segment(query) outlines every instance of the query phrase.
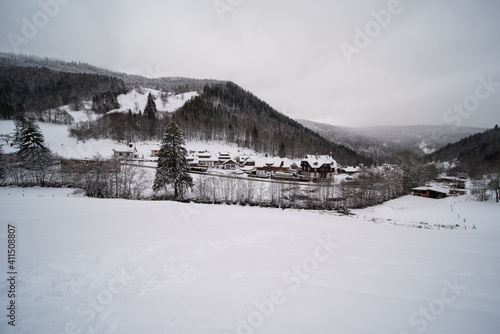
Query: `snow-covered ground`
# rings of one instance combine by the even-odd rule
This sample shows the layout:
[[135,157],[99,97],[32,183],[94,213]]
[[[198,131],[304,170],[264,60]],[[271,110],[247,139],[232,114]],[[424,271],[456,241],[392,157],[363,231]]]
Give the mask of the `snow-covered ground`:
[[[361,219],[368,220],[376,223],[432,229],[448,228],[459,229],[473,228],[474,216],[476,216],[477,212],[470,213],[463,208],[476,208],[477,204],[471,197],[465,196],[449,197],[445,201],[437,200],[431,200],[423,197],[407,196],[395,200],[389,201],[380,206],[357,210],[353,210],[354,214]],[[458,205],[462,208],[460,210],[456,209]]]
[[[4,279],[0,280],[1,310],[0,332],[5,333],[247,333],[396,333],[497,333],[500,326],[500,241],[500,204],[492,202],[480,203],[464,197],[435,200],[408,196],[376,207],[355,211],[356,216],[346,217],[323,212],[270,209],[235,206],[186,204],[163,201],[104,200],[85,198],[68,189],[0,188],[0,243],[4,252],[0,264]],[[9,223],[16,228],[16,328],[7,325],[8,290],[12,288],[7,280],[7,231]],[[415,221],[441,221],[448,226],[466,218],[468,227],[474,225],[478,229],[415,229],[367,221],[371,217]]]

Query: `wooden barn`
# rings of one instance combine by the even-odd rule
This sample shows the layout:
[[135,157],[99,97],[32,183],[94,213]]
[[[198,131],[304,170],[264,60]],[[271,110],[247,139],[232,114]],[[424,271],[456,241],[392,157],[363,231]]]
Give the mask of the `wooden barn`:
[[412,189],[414,197],[415,196],[417,196],[431,198],[437,199],[444,198],[447,196],[447,190],[439,187],[431,186],[423,186],[421,187],[417,187]]

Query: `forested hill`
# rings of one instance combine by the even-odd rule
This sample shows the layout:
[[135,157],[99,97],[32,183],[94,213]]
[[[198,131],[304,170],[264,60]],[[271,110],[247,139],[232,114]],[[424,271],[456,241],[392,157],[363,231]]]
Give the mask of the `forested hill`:
[[330,142],[316,133],[283,114],[279,113],[265,102],[231,82],[224,83],[205,87],[201,95],[185,103],[183,107],[175,112],[175,120],[183,130],[187,139],[212,140],[225,140],[236,143],[242,147],[248,147],[260,152],[266,152],[272,155],[295,157],[300,157],[306,154],[332,154],[339,162],[347,164],[370,163],[371,159],[362,156],[347,147]]
[[112,100],[116,103],[116,96],[128,91],[123,80],[113,77],[96,74],[69,73],[51,70],[46,68],[24,67],[0,64],[0,118],[9,119],[25,112],[34,112],[54,108],[73,103],[77,105],[83,100]]
[[138,86],[153,88],[161,91],[179,94],[192,91],[201,91],[205,85],[210,85],[218,83],[222,83],[222,81],[210,79],[198,79],[179,77],[165,77],[166,73],[161,72],[161,68],[146,66],[145,71],[153,78],[113,71],[101,68],[85,63],[72,61],[70,62],[38,56],[8,53],[4,53],[0,52],[0,65],[7,66],[38,68],[44,68],[59,72],[79,74],[94,74],[117,78],[123,80],[129,90]]
[[481,133],[469,136],[453,144],[449,144],[433,153],[426,156],[427,159],[431,161],[450,161],[457,159],[462,163],[472,166],[478,166],[483,163],[498,161],[500,158],[500,130],[497,124],[494,128]]

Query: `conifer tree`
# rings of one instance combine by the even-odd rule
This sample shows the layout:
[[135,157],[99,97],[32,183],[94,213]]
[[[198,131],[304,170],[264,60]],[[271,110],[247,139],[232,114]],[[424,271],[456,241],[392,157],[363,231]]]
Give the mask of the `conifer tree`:
[[32,184],[44,186],[46,184],[48,176],[54,174],[50,172],[56,161],[50,151],[45,144],[43,135],[39,127],[35,121],[28,118],[24,117],[15,125],[20,127],[16,129],[17,144],[18,146],[17,157],[17,161],[20,167],[28,171],[25,181],[29,184]]
[[149,119],[154,120],[156,119],[157,111],[156,105],[151,93],[149,93],[148,96],[147,102],[144,111],[144,115],[148,117]]
[[180,129],[174,121],[170,122],[165,130],[164,135],[159,153],[157,170],[153,187],[153,190],[158,191],[164,188],[167,190],[167,186],[171,185],[174,189],[174,198],[182,197],[189,187],[193,187],[193,182],[192,177],[188,174],[189,166],[186,159],[187,152],[183,145],[185,145],[184,137]]
[[48,154],[50,152],[46,146],[45,147],[44,137],[39,127],[34,120],[24,117],[23,117],[16,126],[16,138],[19,150],[18,149],[17,155],[20,161],[32,162],[41,157]]
[[148,121],[149,136],[151,140],[155,135],[156,131],[156,126],[157,112],[156,105],[151,93],[150,94],[149,92],[147,101],[143,115],[147,117]]

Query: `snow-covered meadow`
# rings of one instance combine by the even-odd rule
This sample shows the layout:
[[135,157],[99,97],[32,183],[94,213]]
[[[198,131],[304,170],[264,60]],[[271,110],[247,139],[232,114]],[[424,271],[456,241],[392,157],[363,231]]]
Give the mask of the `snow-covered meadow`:
[[[498,203],[473,201],[465,196],[436,200],[407,196],[376,207],[356,211],[354,216],[346,217],[327,212],[287,210],[235,206],[188,204],[164,201],[105,200],[86,198],[70,189],[0,188],[0,243],[4,252],[0,262],[3,277],[7,276],[7,229],[9,224],[16,228],[16,327],[8,325],[7,297],[10,284],[5,278],[0,282],[2,333],[347,333],[497,333],[500,327],[500,231]],[[382,218],[402,221],[438,221],[450,225],[466,219],[468,229],[420,229],[397,225],[374,223],[370,218]]]

